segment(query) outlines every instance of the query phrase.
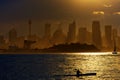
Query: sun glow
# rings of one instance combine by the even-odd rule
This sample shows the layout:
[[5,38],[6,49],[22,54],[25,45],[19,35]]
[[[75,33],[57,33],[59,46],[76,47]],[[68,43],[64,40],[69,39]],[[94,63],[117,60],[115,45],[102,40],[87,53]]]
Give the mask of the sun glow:
[[99,2],[101,0],[82,0],[80,1],[87,2]]
[[89,4],[94,3],[98,3],[102,0],[74,0],[75,2],[82,3],[91,3]]
[[73,2],[71,3],[78,7],[80,6],[85,7],[95,7],[99,5],[101,5],[102,0],[101,2],[101,0],[70,0]]

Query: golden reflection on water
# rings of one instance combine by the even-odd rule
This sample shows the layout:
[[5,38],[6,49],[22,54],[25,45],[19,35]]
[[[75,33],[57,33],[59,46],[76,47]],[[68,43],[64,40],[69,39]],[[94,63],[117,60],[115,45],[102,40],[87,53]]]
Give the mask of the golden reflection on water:
[[120,61],[118,58],[119,58],[119,54],[117,57],[117,55],[113,55],[112,52],[98,52],[96,53],[73,53],[75,54],[71,57],[68,57],[67,60],[68,64],[70,65],[70,70],[72,71],[71,69],[79,69],[84,73],[88,73],[90,72],[97,73],[97,76],[95,76],[85,77],[85,80],[105,80],[103,79],[108,80],[114,80],[115,78],[118,79],[119,77],[119,76],[116,72],[120,73],[118,72],[120,72],[119,68],[120,64],[119,60]]
[[108,55],[113,53],[111,52],[83,52],[81,53],[76,53],[74,54],[86,55]]

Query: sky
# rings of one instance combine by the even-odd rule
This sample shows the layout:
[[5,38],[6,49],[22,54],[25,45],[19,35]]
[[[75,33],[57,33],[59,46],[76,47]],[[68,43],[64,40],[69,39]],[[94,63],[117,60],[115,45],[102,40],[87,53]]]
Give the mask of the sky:
[[22,35],[26,34],[27,30],[27,25],[28,27],[27,20],[30,19],[31,19],[33,23],[33,27],[32,29],[34,34],[42,35],[44,28],[43,29],[44,25],[43,24],[47,22],[52,23],[53,27],[53,31],[54,30],[56,25],[60,23],[61,23],[63,28],[65,28],[65,25],[69,23],[73,20],[76,20],[78,26],[83,26],[81,27],[87,26],[87,28],[91,28],[91,24],[93,20],[100,20],[103,25],[109,24],[115,26],[113,27],[119,28],[120,26],[120,21],[120,0],[0,0],[0,33],[7,35],[7,31],[8,32],[10,28],[15,27],[18,31],[18,33]]

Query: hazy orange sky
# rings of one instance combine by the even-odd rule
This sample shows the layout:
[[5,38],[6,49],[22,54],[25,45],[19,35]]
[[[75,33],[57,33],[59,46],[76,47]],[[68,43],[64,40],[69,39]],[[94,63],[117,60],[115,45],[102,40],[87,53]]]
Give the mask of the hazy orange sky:
[[33,23],[32,28],[33,33],[40,35],[43,33],[43,27],[45,22],[48,22],[53,23],[53,28],[51,29],[55,29],[55,26],[58,26],[60,22],[61,24],[62,22],[62,27],[66,29],[65,26],[74,19],[76,20],[79,27],[83,27],[85,26],[89,28],[91,28],[91,22],[94,20],[100,20],[103,25],[106,24],[110,24],[114,26],[115,27],[120,27],[120,0],[0,0],[0,32],[3,34],[7,35],[8,30],[12,27],[15,27],[18,31],[19,34],[26,34],[27,32],[27,21],[28,19],[32,19]]

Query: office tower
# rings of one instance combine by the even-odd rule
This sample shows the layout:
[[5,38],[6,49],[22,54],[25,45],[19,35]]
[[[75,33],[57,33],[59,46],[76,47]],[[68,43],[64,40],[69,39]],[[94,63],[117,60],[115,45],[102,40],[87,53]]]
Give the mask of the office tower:
[[112,44],[112,26],[110,25],[106,25],[105,28],[105,37],[107,48],[111,48]]
[[112,41],[114,46],[114,40],[116,43],[117,48],[118,46],[118,31],[115,27],[112,32]]
[[79,28],[78,37],[78,42],[82,44],[85,44],[86,42],[86,41],[87,35],[86,37],[87,33],[87,29],[85,28]]
[[[118,36],[118,43],[116,44],[120,44],[120,36]],[[120,51],[120,45],[116,45],[118,46],[117,49],[118,50],[119,49]]]
[[48,39],[52,38],[51,37],[51,24],[45,24],[45,30],[44,37]]
[[87,31],[86,36],[86,43],[88,44],[92,44],[92,32]]
[[76,22],[74,20],[73,23],[69,24],[69,29],[67,39],[67,43],[71,44],[69,43],[75,43],[76,37]]
[[28,22],[29,26],[28,33],[29,31],[29,36],[31,36],[31,29],[32,21],[30,19]]
[[100,26],[100,22],[98,21],[93,21],[92,26],[92,40],[93,46],[94,44],[97,48],[101,49],[102,45],[101,33]]
[[112,38],[115,38],[113,37],[117,38],[118,37],[118,33],[117,29],[113,29],[112,34]]
[[14,42],[14,44],[17,38],[17,32],[13,27],[9,32],[9,40],[10,42]]
[[53,44],[56,45],[61,44],[65,44],[66,40],[66,36],[61,28],[58,28],[54,33],[52,39]]
[[24,40],[24,49],[31,49],[31,45],[35,43],[36,43],[36,41]]
[[0,45],[1,45],[5,43],[4,36],[2,35],[0,35]]

